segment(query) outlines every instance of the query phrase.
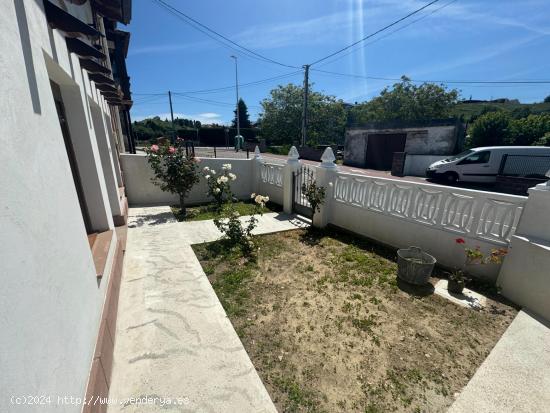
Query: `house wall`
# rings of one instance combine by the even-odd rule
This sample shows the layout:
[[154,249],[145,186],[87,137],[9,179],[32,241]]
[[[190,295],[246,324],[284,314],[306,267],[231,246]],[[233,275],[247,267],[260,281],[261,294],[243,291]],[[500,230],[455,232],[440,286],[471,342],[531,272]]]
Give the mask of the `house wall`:
[[[0,294],[0,363],[2,370],[0,377],[0,412],[34,411],[30,405],[18,406],[10,404],[10,396],[40,395],[84,397],[110,271],[98,282],[50,86],[50,77],[62,79],[61,85],[67,111],[78,111],[79,121],[77,126],[73,114],[69,115],[71,134],[80,148],[88,148],[88,165],[80,165],[89,179],[82,184],[94,186],[92,213],[99,229],[113,228],[112,216],[92,119],[87,101],[91,98],[104,112],[109,109],[79,66],[78,59],[67,52],[63,35],[56,30],[49,29],[44,15],[42,1],[28,0],[1,0],[0,26],[3,32],[0,38],[0,114],[0,144],[2,148],[0,167],[0,227],[2,288]],[[89,6],[76,6],[63,1],[82,20],[91,21]],[[45,407],[43,411],[81,412],[82,406],[69,404]],[[114,250],[117,241],[115,235],[107,260],[106,269],[112,267]]]
[[[162,205],[179,204],[179,196],[161,190],[158,186],[154,185],[151,180],[154,176],[152,170],[148,164],[145,154],[121,154],[120,159],[125,178],[126,191],[130,205]],[[253,159],[240,159],[202,158],[200,164],[200,168],[208,167],[214,169],[217,173],[221,172],[222,165],[228,163],[232,164],[232,172],[237,175],[237,179],[231,184],[234,195],[241,199],[248,199],[253,191]],[[186,199],[188,205],[200,204],[210,201],[207,195],[207,187],[205,179],[201,177],[200,182],[194,186]]]

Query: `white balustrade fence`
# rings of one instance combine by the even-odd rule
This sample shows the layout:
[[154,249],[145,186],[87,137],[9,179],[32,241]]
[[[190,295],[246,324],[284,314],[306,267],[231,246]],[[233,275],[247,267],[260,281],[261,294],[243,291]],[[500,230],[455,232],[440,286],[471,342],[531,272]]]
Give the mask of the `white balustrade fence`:
[[387,214],[417,223],[451,231],[459,235],[466,235],[507,245],[516,227],[526,198],[487,192],[462,190],[456,188],[378,178],[349,175],[339,173],[334,186],[334,201],[373,211]]
[[[332,198],[325,203],[329,210],[329,223],[396,247],[419,246],[436,257],[442,265],[452,268],[465,268],[465,259],[464,246],[456,243],[456,238],[465,238],[467,247],[474,248],[478,247],[486,254],[490,253],[491,248],[507,247],[517,226],[522,210],[527,198],[509,195],[391,179],[370,177],[337,172],[334,176]],[[494,281],[498,273],[499,265],[477,265],[466,268],[472,274]]]
[[283,179],[284,165],[275,164],[273,163],[261,162],[259,169],[260,173],[258,178],[260,182],[259,188],[259,192],[263,195],[269,196],[271,201],[281,205],[283,204]]

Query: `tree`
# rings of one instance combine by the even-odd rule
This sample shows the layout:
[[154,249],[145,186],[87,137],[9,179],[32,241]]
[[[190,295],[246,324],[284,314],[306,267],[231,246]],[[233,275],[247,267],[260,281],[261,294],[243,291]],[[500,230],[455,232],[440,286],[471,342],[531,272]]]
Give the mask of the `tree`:
[[455,89],[447,90],[446,86],[429,83],[425,83],[419,86],[412,83],[409,78],[403,75],[401,82],[394,84],[391,89],[386,87],[378,96],[367,102],[354,106],[350,111],[350,116],[353,123],[396,121],[410,122],[446,118],[452,116],[452,109],[456,105],[459,94]]
[[[239,124],[240,128],[244,129],[248,129],[252,127],[249,117],[248,109],[246,104],[241,97],[238,102],[239,114]],[[237,127],[237,111],[235,108],[234,113],[234,117],[231,125],[235,128]]]
[[495,112],[489,112],[479,117],[471,126],[469,132],[470,137],[466,144],[471,147],[490,146],[497,146],[509,143],[508,137],[510,121],[509,115],[503,111],[497,111]]
[[181,216],[185,217],[186,213],[185,198],[195,184],[199,182],[198,159],[191,157],[187,157],[185,147],[182,139],[177,139],[175,147],[167,143],[159,145],[152,145],[146,149],[147,160],[153,171],[154,175],[152,181],[155,185],[159,186],[161,190],[179,195],[180,209]]
[[544,99],[544,103],[550,103],[550,95],[549,95]]
[[517,119],[513,119],[509,124],[508,143],[516,145],[531,145],[550,131],[550,114],[542,114],[538,115],[530,115],[525,118]]
[[[292,83],[285,86],[280,85],[270,92],[270,97],[261,102],[263,110],[259,120],[262,130],[262,135],[276,145],[291,144],[300,139],[301,134],[303,103],[303,88]],[[343,138],[346,118],[343,102],[335,98],[310,89],[308,109],[308,145],[314,145],[322,143],[330,143],[341,142]]]

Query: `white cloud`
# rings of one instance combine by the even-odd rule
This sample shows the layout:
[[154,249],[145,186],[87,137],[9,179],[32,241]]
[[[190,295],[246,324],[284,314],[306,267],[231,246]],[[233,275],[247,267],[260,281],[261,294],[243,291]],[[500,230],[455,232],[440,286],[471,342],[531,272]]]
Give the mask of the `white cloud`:
[[[212,123],[225,124],[224,120],[222,119],[222,115],[214,112],[205,112],[201,113],[193,114],[178,113],[174,113],[174,118],[178,118],[195,120],[205,124]],[[144,119],[151,118],[158,116],[162,119],[170,119],[170,113],[156,113],[158,114],[138,115],[134,115],[133,120],[139,121]]]

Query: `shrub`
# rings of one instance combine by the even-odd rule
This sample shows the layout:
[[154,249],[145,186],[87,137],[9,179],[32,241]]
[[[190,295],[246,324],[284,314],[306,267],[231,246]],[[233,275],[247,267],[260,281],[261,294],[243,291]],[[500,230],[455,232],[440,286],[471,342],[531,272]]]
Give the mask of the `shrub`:
[[221,173],[219,175],[213,168],[205,167],[202,172],[207,182],[208,188],[207,195],[211,196],[214,200],[216,210],[221,211],[225,202],[232,200],[233,196],[231,189],[231,182],[236,180],[236,175],[230,172],[232,167],[231,164],[223,164]]
[[153,171],[154,175],[152,181],[155,185],[159,186],[161,190],[179,195],[181,213],[184,217],[186,213],[185,202],[185,198],[192,188],[199,180],[198,164],[200,161],[198,158],[188,157],[182,140],[178,139],[173,147],[167,142],[158,145],[156,144],[146,147],[147,160]]
[[320,211],[320,207],[324,202],[325,197],[326,193],[325,188],[317,185],[315,180],[308,185],[304,183],[301,188],[304,195],[310,204],[312,209],[312,221],[313,223],[313,218],[316,212]]
[[269,201],[269,197],[265,197],[260,195],[252,194],[254,200],[256,205],[255,213],[244,223],[241,221],[239,213],[235,210],[232,200],[227,203],[222,214],[213,220],[219,231],[223,233],[225,238],[229,240],[232,246],[238,247],[241,251],[243,255],[247,256],[251,255],[254,250],[254,243],[252,239],[252,231],[256,228],[258,221],[255,214],[262,215],[265,204]]

